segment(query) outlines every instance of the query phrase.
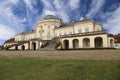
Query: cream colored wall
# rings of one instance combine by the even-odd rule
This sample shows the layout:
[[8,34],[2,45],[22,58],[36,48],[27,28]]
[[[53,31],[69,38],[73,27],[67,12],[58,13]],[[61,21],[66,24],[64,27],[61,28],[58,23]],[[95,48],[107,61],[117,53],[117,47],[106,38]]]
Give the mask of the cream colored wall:
[[74,24],[74,29],[75,33],[79,33],[78,30],[81,29],[83,34],[85,31],[86,33],[85,29],[88,28],[89,29],[89,33],[90,32],[94,31],[94,26],[93,21],[86,21],[84,22],[79,22]]
[[20,34],[15,36],[15,41],[25,41],[30,40],[36,38],[36,33],[33,33],[29,34]]
[[10,48],[8,49],[10,50],[15,50],[15,46],[14,46]]
[[12,42],[14,43],[5,43],[3,46],[5,47],[10,45],[10,46],[14,44],[18,44],[16,43]]
[[19,34],[15,36],[15,41],[22,41],[24,37],[24,35]]
[[114,38],[112,37],[108,37],[108,47],[112,47],[111,46],[110,40],[113,40],[113,44],[112,42],[113,48],[115,47],[114,44]]
[[[47,36],[48,38],[48,33],[50,33],[50,39],[54,37],[55,33],[54,32],[55,27],[59,27],[61,24],[60,20],[42,20],[44,21],[40,21],[36,26],[36,34],[37,38],[40,38],[40,31],[42,35],[41,39],[43,40],[47,40],[48,39]],[[42,30],[41,28],[42,25]],[[48,28],[48,26],[49,26],[49,27]]]
[[58,36],[68,34],[73,34],[73,26],[66,26],[68,27],[64,27],[55,29],[55,35]]
[[101,28],[102,25],[99,23],[95,23],[95,31],[101,31],[102,29],[101,30],[102,26]]
[[116,49],[120,49],[120,43],[115,43],[114,45]]
[[[78,33],[85,33],[87,28],[88,28],[89,32],[92,32],[97,30],[101,31],[101,24],[96,23],[93,21],[83,21],[85,22],[80,22],[74,23],[70,26],[63,27],[56,29],[55,30],[56,35],[59,36],[59,34],[60,34],[64,35],[65,31],[68,35],[71,31],[73,33],[71,34]],[[81,30],[81,32],[78,31]],[[95,24],[96,24],[96,25],[95,26]]]
[[63,44],[64,40],[69,40],[69,48],[72,49],[73,49],[73,41],[74,39],[78,39],[79,41],[79,48],[83,48],[83,39],[85,38],[89,38],[90,40],[90,48],[95,48],[94,38],[95,39],[97,37],[101,37],[103,41],[103,46],[104,48],[108,48],[109,46],[107,42],[108,36],[107,38],[107,34],[102,34],[104,35],[96,35],[86,36],[78,37],[64,38],[60,41],[62,41],[62,48],[64,48],[64,42]]
[[22,50],[22,46],[24,45],[25,46],[25,50],[28,50],[29,49],[29,45],[28,47],[29,43],[25,43],[25,44],[19,45],[18,48],[20,50]]

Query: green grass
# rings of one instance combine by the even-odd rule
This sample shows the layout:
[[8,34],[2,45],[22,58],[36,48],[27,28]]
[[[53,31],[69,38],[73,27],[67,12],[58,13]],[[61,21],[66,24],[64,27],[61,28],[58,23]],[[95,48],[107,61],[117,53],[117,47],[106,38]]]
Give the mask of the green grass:
[[47,60],[31,58],[0,58],[0,80],[120,80],[120,61],[115,60],[111,61],[103,60]]

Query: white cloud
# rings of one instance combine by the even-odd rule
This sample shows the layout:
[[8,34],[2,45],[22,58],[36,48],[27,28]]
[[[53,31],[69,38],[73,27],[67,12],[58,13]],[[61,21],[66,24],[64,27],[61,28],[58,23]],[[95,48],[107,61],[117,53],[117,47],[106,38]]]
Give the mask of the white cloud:
[[[14,33],[18,33],[24,31],[25,29],[25,28],[21,23],[27,20],[25,19],[27,18],[21,18],[21,19],[14,15],[14,13],[13,13],[11,5],[9,5],[11,2],[10,1],[13,1],[12,4],[13,3],[17,3],[17,1],[17,0],[16,1],[16,2],[14,2],[15,1],[13,0],[7,1],[9,0],[5,1],[1,4],[3,5],[0,5],[0,18],[1,16],[0,21],[0,36],[1,34],[0,39],[5,39],[9,37],[10,35],[10,37],[14,35]],[[8,31],[10,32],[7,32]]]
[[44,10],[44,14],[47,15],[56,15],[55,11],[49,10]]
[[74,10],[78,8],[79,8],[79,3],[80,5],[81,0],[70,0],[69,3],[71,9]]
[[44,16],[44,15],[48,14],[52,14],[58,16],[60,17],[58,18],[60,18],[65,22],[69,22],[70,21],[70,17],[69,16],[71,12],[72,11],[78,8],[79,8],[79,7],[81,0],[41,0],[43,4],[44,7],[42,15]]
[[9,26],[4,25],[0,24],[0,40],[5,40],[10,38],[14,36],[15,35],[15,31],[11,28],[9,28]]
[[55,8],[57,12],[58,16],[60,16],[61,19],[66,22],[69,22],[70,20],[68,12],[69,10],[68,9],[68,5],[63,4],[67,2],[62,1],[62,2],[58,0],[54,0],[54,3],[53,3],[55,6]]
[[33,9],[32,2],[34,0],[24,0],[25,3],[27,7],[31,10]]
[[22,22],[20,23],[25,22],[28,20],[25,18],[22,19],[18,22]]
[[103,6],[105,2],[105,0],[92,0],[92,4],[91,4],[89,12],[86,14],[87,17],[92,18],[98,13],[99,13],[99,12]]
[[[107,20],[106,21],[103,25],[105,29],[107,29],[110,33],[115,34],[120,33],[120,5],[115,11],[109,12],[108,13],[110,14],[104,16],[107,16]],[[107,13],[106,12],[106,14],[107,14]]]
[[51,4],[50,0],[40,0],[43,2],[44,6],[44,8],[50,8],[48,9],[52,8],[52,2]]
[[18,0],[8,0],[9,2],[15,4],[15,5],[20,1]]

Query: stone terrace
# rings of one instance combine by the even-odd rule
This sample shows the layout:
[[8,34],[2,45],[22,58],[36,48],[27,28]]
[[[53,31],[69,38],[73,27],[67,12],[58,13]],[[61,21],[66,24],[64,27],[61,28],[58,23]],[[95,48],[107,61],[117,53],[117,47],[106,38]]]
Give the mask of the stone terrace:
[[120,60],[120,50],[65,50],[63,51],[0,51],[0,57],[11,57],[9,58],[16,57],[30,57],[34,58],[49,59],[69,59],[84,60]]

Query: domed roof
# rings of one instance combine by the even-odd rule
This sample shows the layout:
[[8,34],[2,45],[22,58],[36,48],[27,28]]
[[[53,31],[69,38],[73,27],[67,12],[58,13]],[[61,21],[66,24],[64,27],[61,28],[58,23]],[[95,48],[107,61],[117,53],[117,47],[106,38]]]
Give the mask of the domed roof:
[[46,15],[42,20],[54,19],[55,19],[59,20],[60,19],[53,15]]

